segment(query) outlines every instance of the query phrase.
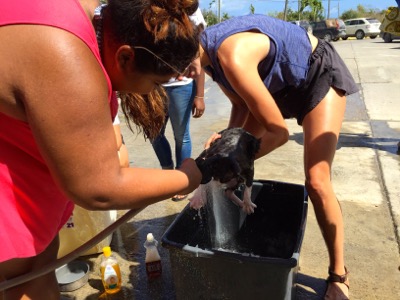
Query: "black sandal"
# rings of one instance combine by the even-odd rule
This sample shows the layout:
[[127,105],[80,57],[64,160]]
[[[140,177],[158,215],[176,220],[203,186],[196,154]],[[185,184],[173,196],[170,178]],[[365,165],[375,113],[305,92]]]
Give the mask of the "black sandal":
[[172,201],[177,202],[181,201],[187,198],[188,196],[188,194],[184,195],[176,195],[170,199],[172,199]]
[[[349,286],[348,277],[349,272],[345,266],[345,274],[341,275],[339,275],[329,270],[328,271],[329,276],[328,277],[326,281],[328,284],[331,283],[341,283],[345,285],[349,290]],[[347,297],[343,299],[346,300],[350,299]],[[326,297],[326,294],[325,295]]]

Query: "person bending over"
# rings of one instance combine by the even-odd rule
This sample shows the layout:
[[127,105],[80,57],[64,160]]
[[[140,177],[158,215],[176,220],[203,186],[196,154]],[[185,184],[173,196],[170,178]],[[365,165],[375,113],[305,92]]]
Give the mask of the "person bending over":
[[[261,139],[261,146],[256,158],[262,157],[287,142],[289,134],[284,118],[296,118],[299,125],[303,126],[304,142],[304,155],[305,185],[313,204],[317,219],[328,249],[330,263],[326,299],[347,299],[349,283],[344,261],[344,233],[341,209],[332,187],[331,178],[331,167],[345,110],[347,95],[357,92],[358,88],[344,63],[331,44],[316,38],[298,26],[265,15],[249,15],[233,18],[208,28],[201,34],[200,58],[202,67],[220,86],[232,103],[230,119],[228,127],[241,127]],[[208,144],[219,136],[215,134],[209,139]]]

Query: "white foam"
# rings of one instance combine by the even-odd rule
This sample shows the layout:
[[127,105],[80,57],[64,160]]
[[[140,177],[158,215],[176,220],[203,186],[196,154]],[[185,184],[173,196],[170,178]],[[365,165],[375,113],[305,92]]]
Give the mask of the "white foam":
[[227,244],[233,239],[240,228],[240,219],[241,209],[225,196],[225,192],[220,183],[214,180],[207,184],[205,197],[207,198],[207,209],[209,229],[213,248],[220,248]]

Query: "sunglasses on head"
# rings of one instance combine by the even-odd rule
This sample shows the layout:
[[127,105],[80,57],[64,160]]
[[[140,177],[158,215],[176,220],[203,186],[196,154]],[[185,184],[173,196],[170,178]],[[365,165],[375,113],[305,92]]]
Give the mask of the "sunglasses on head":
[[185,76],[186,73],[192,62],[189,63],[189,64],[182,72],[177,70],[177,69],[168,63],[160,57],[150,50],[144,47],[140,46],[135,46],[132,48],[137,49],[142,49],[153,55],[155,57],[162,62],[172,70],[178,74],[177,78],[178,77],[181,76]]

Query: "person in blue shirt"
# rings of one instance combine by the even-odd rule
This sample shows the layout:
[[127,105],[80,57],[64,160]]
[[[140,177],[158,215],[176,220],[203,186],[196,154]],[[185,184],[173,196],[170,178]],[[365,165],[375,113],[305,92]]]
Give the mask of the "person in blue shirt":
[[[344,228],[341,208],[333,189],[331,181],[331,168],[344,115],[347,95],[358,92],[358,88],[346,66],[331,44],[316,38],[298,26],[268,16],[255,14],[233,18],[206,29],[201,35],[200,56],[201,64],[205,71],[216,81],[232,103],[231,115],[228,127],[242,127],[257,137],[261,139],[261,146],[256,158],[266,155],[288,141],[289,133],[285,118],[296,118],[298,124],[303,127],[305,184],[329,252],[328,284],[325,299],[349,299],[349,282],[344,260]],[[206,147],[220,135],[214,133],[208,141]]]

